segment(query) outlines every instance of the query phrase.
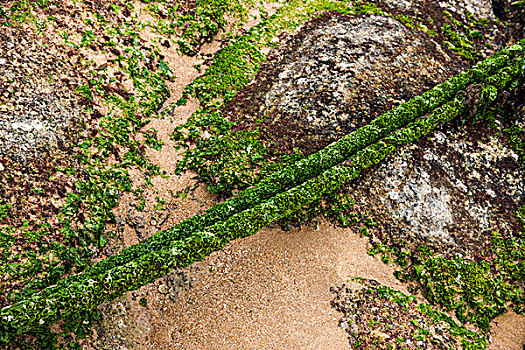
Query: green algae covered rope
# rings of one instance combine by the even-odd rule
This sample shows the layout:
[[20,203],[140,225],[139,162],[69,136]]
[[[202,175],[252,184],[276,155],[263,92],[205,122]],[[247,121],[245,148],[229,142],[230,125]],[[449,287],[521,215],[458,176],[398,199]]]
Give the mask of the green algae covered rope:
[[318,199],[325,193],[337,190],[341,185],[358,177],[363,170],[377,164],[400,147],[406,145],[427,134],[437,126],[447,122],[460,115],[464,110],[462,93],[457,95],[449,102],[434,110],[429,117],[409,123],[407,127],[400,129],[379,141],[360,150],[349,160],[350,165],[332,167],[299,185],[282,192],[251,208],[235,214],[226,220],[210,226],[183,239],[172,241],[160,249],[153,250],[121,265],[101,271],[98,275],[80,275],[60,281],[62,288],[50,287],[35,295],[0,310],[0,341],[6,341],[14,334],[30,331],[39,325],[50,323],[66,317],[80,310],[90,309],[106,301],[111,301],[127,291],[134,290],[159,278],[176,268],[182,268],[202,259],[213,252],[222,248],[231,240],[246,237],[257,232],[266,225],[298,210],[302,207]]
[[[220,224],[230,216],[254,206],[258,206],[273,196],[318,175],[332,166],[346,160],[350,155],[367,146],[388,132],[423,114],[428,110],[439,104],[437,96],[441,96],[439,102],[444,100],[450,93],[466,86],[466,82],[483,81],[500,88],[517,81],[524,75],[525,66],[523,57],[508,61],[517,54],[525,51],[525,41],[518,44],[510,47],[490,59],[479,64],[477,68],[473,68],[441,85],[378,118],[369,125],[362,128],[308,158],[280,171],[266,179],[260,184],[241,193],[238,197],[210,208],[205,214],[187,219],[171,229],[159,232],[145,241],[124,250],[117,256],[107,258],[82,274],[71,276],[46,289],[34,297],[0,310],[0,333],[4,330],[11,332],[27,331],[36,325],[35,317],[28,316],[31,308],[47,310],[43,319],[59,319],[57,309],[68,310],[67,303],[50,303],[59,295],[77,295],[73,292],[64,294],[63,291],[78,287],[83,288],[85,281],[97,281],[101,275],[110,279],[120,269],[126,269],[132,261],[137,261],[156,251],[162,251],[174,241],[182,241],[193,233],[205,230],[207,226]],[[131,280],[114,279],[122,284],[124,288],[113,288],[111,294],[100,293],[100,300],[110,300],[119,295],[124,290],[131,290],[146,283],[144,279],[137,279],[136,284]],[[79,302],[79,305],[99,305],[98,297],[85,295],[90,302]],[[172,267],[158,269],[159,273],[153,273],[148,281],[153,281]],[[42,302],[47,299],[48,306],[29,304],[38,300]],[[191,261],[200,260],[200,252],[196,250]],[[384,122],[393,116],[397,123],[389,124]],[[494,75],[486,75],[495,70],[499,72]],[[432,101],[424,103],[423,96]],[[378,125],[388,125],[381,130]],[[454,86],[452,90],[444,88]],[[509,63],[502,68],[504,62]],[[201,236],[197,235],[192,240]]]
[[[502,69],[506,79],[512,79],[520,74],[512,60],[517,55],[525,52],[525,39],[524,39],[476,65],[467,71],[456,76],[402,105],[382,115],[367,125],[346,136],[316,153],[281,170],[271,174],[256,185],[241,192],[234,198],[209,208],[204,214],[188,218],[172,228],[158,232],[141,243],[123,250],[116,256],[110,257],[91,268],[93,275],[110,267],[124,264],[141,255],[165,247],[170,241],[183,238],[194,232],[200,231],[208,226],[225,220],[232,215],[242,211],[260,203],[279,193],[297,185],[344,161],[357,151],[375,142],[389,133],[420,117],[449,100],[459,91],[472,83],[484,81],[488,79],[497,79],[492,75]],[[521,65],[517,65],[523,72],[523,60]],[[500,76],[499,81],[503,80]]]
[[[373,121],[371,126],[366,126],[304,160],[273,175],[264,182],[270,189],[260,185],[245,191],[238,197],[209,209],[206,214],[186,220],[172,229],[158,233],[143,243],[128,248],[123,254],[106,259],[85,273],[69,277],[35,295],[0,310],[0,342],[8,340],[11,336],[34,329],[84,309],[88,309],[119,296],[124,292],[138,288],[164,275],[174,268],[186,266],[205,257],[215,250],[221,249],[228,241],[253,234],[270,222],[286,216],[317,199],[324,193],[337,189],[342,184],[356,178],[362,170],[376,164],[396,148],[409,143],[428,132],[437,125],[453,118],[461,112],[461,100],[457,98],[434,111],[429,118],[419,120],[385,138],[379,143],[363,148],[387,132],[378,128],[391,116],[395,124],[387,125],[386,129],[393,130],[395,125],[405,124],[405,120],[411,120],[440,104],[456,89],[465,88],[469,82],[484,81],[498,87],[513,84],[525,75],[523,60],[508,61],[518,53],[524,52],[525,41],[521,41],[466,72],[459,75]],[[335,166],[331,169],[327,164],[338,164],[357,151],[349,167]],[[488,72],[498,71],[498,74],[490,76]],[[306,176],[312,177],[302,184]],[[252,205],[251,209],[240,211]]]

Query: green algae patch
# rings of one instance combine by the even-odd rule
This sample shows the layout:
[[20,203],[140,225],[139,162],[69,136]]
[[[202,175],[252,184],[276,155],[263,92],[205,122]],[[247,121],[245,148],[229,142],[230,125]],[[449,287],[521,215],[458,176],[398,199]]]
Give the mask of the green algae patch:
[[478,57],[473,44],[470,40],[463,35],[457,32],[455,32],[451,26],[445,23],[442,28],[443,35],[449,40],[444,42],[447,45],[460,56],[472,61],[476,61]]
[[516,312],[523,312],[524,308],[525,292],[523,284],[523,269],[525,261],[525,247],[524,232],[522,231],[515,237],[503,237],[498,232],[494,232],[491,242],[490,254],[479,261],[473,261],[458,257],[451,259],[445,258],[438,255],[426,246],[422,246],[415,252],[403,252],[399,250],[383,249],[377,249],[371,253],[386,255],[404,268],[396,273],[397,277],[404,281],[416,282],[416,290],[420,289],[424,297],[431,303],[451,312],[463,323],[470,323],[475,325],[485,332],[489,331],[490,321],[494,318],[502,314],[508,309],[510,303]]
[[[239,174],[240,167],[250,155],[241,155],[235,150],[237,143],[247,144],[243,134],[237,134],[236,131],[244,128],[242,119],[235,122],[229,119],[225,112],[230,101],[253,79],[266,59],[263,53],[264,49],[276,47],[276,38],[284,31],[292,32],[305,22],[323,16],[327,13],[337,13],[345,15],[377,15],[391,18],[402,23],[408,27],[426,34],[439,37],[439,41],[448,43],[452,51],[473,63],[487,55],[479,50],[480,44],[493,39],[483,37],[479,31],[486,27],[486,21],[477,20],[471,13],[468,23],[464,24],[456,19],[454,14],[440,10],[443,25],[431,22],[431,18],[417,18],[399,12],[391,13],[380,5],[366,1],[353,1],[295,0],[284,3],[276,9],[275,15],[267,16],[261,10],[261,23],[242,34],[228,36],[225,47],[213,56],[204,74],[186,87],[183,97],[177,104],[184,104],[189,96],[197,97],[202,108],[192,116],[188,122],[176,128],[172,136],[179,148],[185,148],[182,161],[178,163],[177,174],[190,170],[195,171],[207,184],[210,191],[229,197],[234,192],[242,190],[258,181],[271,171],[289,164],[287,158],[273,151],[272,132],[262,123],[255,123],[259,128],[262,146],[268,149],[260,159],[259,144],[246,145],[245,151],[258,150],[250,157],[258,161],[252,166],[246,167],[246,175],[220,177],[220,173]],[[226,162],[217,162],[210,160],[207,152],[215,141],[225,150]],[[305,152],[295,150],[286,150],[295,153],[294,159]]]
[[182,54],[189,55],[195,55],[203,44],[210,42],[220,31],[226,29],[227,21],[226,16],[231,16],[236,18],[238,22],[242,23],[247,20],[249,9],[255,7],[255,1],[223,0],[197,0],[194,8],[184,9],[175,15],[172,23],[179,27],[181,31],[180,38],[177,43]]
[[[429,101],[419,96],[415,101],[410,101],[406,104],[380,117],[376,121],[335,143],[318,153],[314,154],[270,175],[256,185],[240,192],[237,196],[227,201],[218,204],[206,211],[204,215],[196,216],[186,220],[171,229],[157,233],[140,244],[136,245],[124,250],[117,256],[111,257],[99,263],[90,273],[96,274],[112,266],[126,263],[147,252],[164,247],[174,240],[183,238],[201,230],[212,224],[226,220],[232,215],[264,202],[277,194],[287,190],[319,175],[331,167],[346,160],[358,151],[371,144],[384,133],[401,126],[413,117],[421,116],[424,112],[420,110],[422,101]],[[483,80],[483,74],[479,74],[481,69],[490,67],[490,71],[497,69],[503,64],[500,59],[508,54],[507,59],[519,51],[515,45],[507,52],[503,52],[492,60],[488,60],[483,64],[452,79],[452,81],[461,80],[473,81],[473,75]],[[443,93],[445,87],[454,86],[453,82],[446,82],[425,94],[425,96],[435,96]],[[409,138],[416,129],[411,128],[400,131],[404,139]],[[398,116],[403,114],[407,117],[403,120],[392,121],[388,122],[392,116]],[[441,101],[433,97],[432,104],[426,108],[434,107]],[[417,122],[414,127],[421,128],[429,124],[421,124]],[[390,140],[398,146],[396,139]],[[383,129],[377,126],[385,125]],[[455,86],[459,89],[463,85]],[[442,99],[447,100],[448,95]],[[451,94],[450,89],[446,90]]]
[[[88,310],[105,301],[112,300],[124,292],[136,289],[161,277],[175,268],[180,268],[201,260],[215,250],[221,249],[231,240],[252,235],[271,222],[286,217],[308,204],[320,199],[324,193],[332,193],[344,184],[358,177],[363,170],[377,164],[397,149],[427,134],[436,127],[457,117],[464,111],[464,96],[460,95],[436,109],[428,117],[419,119],[394,132],[377,142],[359,149],[348,160],[348,165],[342,166],[335,165],[303,182],[249,208],[234,214],[222,221],[203,227],[198,231],[187,236],[171,237],[154,250],[152,244],[141,244],[131,247],[128,251],[137,254],[134,259],[121,255],[99,263],[92,271],[60,281],[57,285],[0,310],[0,323],[4,330],[2,334],[4,341],[9,339],[9,333],[27,332],[39,324],[47,324],[68,316],[80,310]],[[158,239],[160,235],[153,237]]]
[[[288,217],[320,200],[323,194],[335,191],[341,183],[358,175],[360,170],[378,162],[403,143],[398,138],[409,140],[430,124],[413,125],[395,137],[373,144],[389,133],[447,102],[461,89],[477,79],[483,79],[508,63],[512,54],[507,52],[477,72],[439,88],[447,91],[425,96],[431,103],[420,101],[392,114],[320,155],[295,163],[302,156],[297,154],[281,158],[276,166],[267,162],[268,145],[258,141],[259,131],[236,130],[235,125],[220,113],[225,104],[254,77],[265,58],[261,48],[276,46],[272,40],[281,30],[297,28],[305,20],[321,15],[319,11],[336,11],[347,14],[361,13],[391,16],[371,3],[319,1],[290,1],[246,35],[230,36],[224,49],[219,52],[204,75],[187,88],[185,97],[194,96],[200,100],[202,108],[189,127],[173,137],[186,141],[198,139],[201,147],[180,168],[205,169],[201,174],[210,184],[210,189],[224,193],[245,188],[265,177],[269,179],[242,193],[234,199],[183,223],[92,267],[84,261],[92,256],[87,247],[106,245],[108,238],[104,226],[115,219],[110,210],[115,207],[121,193],[132,192],[140,199],[140,189],[132,189],[128,171],[135,166],[143,170],[147,180],[159,172],[144,156],[145,146],[158,150],[162,149],[155,128],[143,132],[144,144],[133,137],[154,117],[169,95],[165,81],[174,78],[155,48],[146,54],[139,52],[139,38],[134,28],[108,28],[110,39],[104,45],[109,52],[116,47],[113,37],[117,35],[133,43],[133,48],[116,58],[124,73],[132,79],[137,94],[115,90],[95,73],[77,92],[88,101],[104,99],[114,112],[103,116],[88,105],[89,112],[100,118],[102,130],[97,137],[86,138],[80,145],[82,162],[88,164],[87,180],[78,182],[73,193],[69,194],[60,216],[65,234],[74,246],[42,247],[59,254],[61,260],[72,262],[74,267],[55,265],[45,281],[33,283],[12,299],[24,303],[25,298],[33,298],[24,306],[2,316],[10,322],[16,317],[14,332],[31,329],[37,333],[49,326],[49,319],[69,318],[66,328],[78,323],[77,334],[82,335],[84,322],[95,318],[90,309],[104,299],[110,300],[126,290],[134,289],[177,266],[185,266],[222,247],[228,240],[253,233],[267,223],[282,217]],[[199,1],[195,12],[183,12],[182,16],[168,11],[167,19],[160,20],[166,14],[157,2],[150,2],[149,11],[159,18],[159,23],[145,25],[169,35],[175,25],[183,29],[182,39],[177,43],[181,51],[193,55],[225,26],[224,16],[243,6],[238,2]],[[92,29],[84,31],[80,40],[74,41],[66,31],[62,32],[65,45],[79,50],[104,41]],[[31,2],[19,2],[10,19],[18,23],[29,22],[44,30],[46,24],[21,5]],[[9,273],[32,277],[41,271],[41,260],[31,259],[32,266],[26,269],[6,264]],[[8,250],[14,244],[11,238],[12,228],[4,224],[0,228],[0,243]],[[47,233],[48,227],[44,226],[25,232],[27,239],[36,241]],[[411,27],[424,28],[416,21],[401,15],[394,18]],[[88,218],[78,230],[75,221],[85,208]],[[106,26],[109,22],[96,13],[92,26]],[[212,161],[218,154],[230,154],[223,165]],[[0,217],[12,214],[10,206],[1,206]],[[86,271],[60,281],[61,275],[82,270]],[[44,310],[42,317],[26,316],[33,310]],[[125,12],[130,6],[112,6],[114,12]],[[352,156],[351,165],[332,168]],[[108,167],[104,159],[116,157],[118,162]],[[446,106],[458,112],[461,106],[457,102]],[[58,283],[38,295],[33,294],[52,283]],[[203,134],[203,127],[213,131],[210,139]],[[64,174],[75,175],[75,169],[63,169]],[[86,309],[80,312],[75,304],[75,300]],[[2,10],[2,20],[6,19],[6,12]],[[171,250],[162,250],[171,244]]]

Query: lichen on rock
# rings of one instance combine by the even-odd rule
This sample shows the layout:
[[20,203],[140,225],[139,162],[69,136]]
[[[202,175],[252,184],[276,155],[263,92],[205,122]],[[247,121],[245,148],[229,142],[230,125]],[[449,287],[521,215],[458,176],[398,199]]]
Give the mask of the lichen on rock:
[[458,126],[454,129],[444,128],[425,140],[420,141],[402,150],[383,164],[349,187],[357,206],[371,215],[379,223],[378,238],[384,243],[408,244],[413,250],[422,244],[427,244],[437,251],[450,257],[456,254],[472,258],[488,248],[493,230],[509,235],[515,230],[513,211],[517,209],[525,194],[524,175],[515,153],[507,146],[488,128],[475,134]]
[[[35,156],[42,156],[57,149],[60,142],[66,142],[68,129],[77,123],[82,118],[84,113],[77,97],[72,93],[71,88],[79,85],[82,79],[68,59],[56,45],[48,40],[39,38],[21,28],[10,28],[3,26],[0,29],[0,83],[2,87],[0,91],[1,100],[0,109],[0,156],[9,157],[18,162],[24,162]],[[39,45],[47,46],[48,50],[40,50]]]
[[330,13],[308,23],[280,49],[272,54],[252,85],[246,91],[241,91],[231,103],[230,118],[243,125],[248,125],[261,116],[266,116],[262,124],[277,144],[275,147],[287,149],[297,147],[306,154],[311,153],[366,124],[385,111],[406,101],[451,76],[459,68],[450,53],[446,53],[434,39],[391,18],[377,15],[364,15],[346,16]]

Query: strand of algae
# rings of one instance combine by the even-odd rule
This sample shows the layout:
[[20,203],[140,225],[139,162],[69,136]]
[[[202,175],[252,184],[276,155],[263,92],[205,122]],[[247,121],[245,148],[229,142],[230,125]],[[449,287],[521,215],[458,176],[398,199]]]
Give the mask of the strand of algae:
[[[412,142],[418,138],[427,134],[438,125],[445,123],[460,115],[464,111],[463,94],[457,94],[452,100],[434,110],[429,117],[414,121],[379,141],[360,150],[350,159],[350,166],[334,166],[324,171],[320,175],[276,195],[268,200],[236,214],[224,221],[216,223],[183,239],[171,241],[161,249],[152,250],[124,264],[102,271],[96,276],[86,274],[63,280],[60,288],[50,287],[35,295],[0,310],[0,341],[7,341],[13,334],[27,332],[43,324],[48,324],[83,309],[90,309],[106,301],[113,300],[125,292],[136,289],[161,277],[173,269],[187,266],[224,247],[229,241],[254,234],[267,224],[284,217],[319,198],[325,193],[336,190],[343,184],[359,176],[362,171],[378,163],[398,148]],[[509,84],[524,77],[524,68]],[[493,80],[500,82],[501,78],[496,75]]]
[[157,233],[139,244],[129,247],[116,256],[110,257],[96,265],[86,272],[95,274],[112,266],[121,265],[149,251],[161,249],[172,241],[186,237],[190,234],[201,230],[208,226],[225,220],[234,214],[242,211],[260,203],[283,191],[298,185],[335,165],[344,161],[357,151],[375,142],[389,133],[420,117],[449,100],[458,92],[470,84],[491,79],[494,86],[499,81],[504,81],[503,76],[496,81],[496,77],[489,78],[496,72],[502,68],[506,79],[510,79],[517,74],[520,66],[512,65],[513,58],[520,53],[525,52],[525,38],[466,71],[456,76],[417,97],[377,118],[369,124],[346,136],[322,150],[306,158],[270,175],[254,186],[241,192],[236,197],[207,209],[204,214],[188,218],[172,228]]
[[[416,118],[440,103],[438,97],[444,100],[452,93],[450,89],[446,90],[442,86],[455,86],[456,90],[478,80],[489,81],[497,86],[506,84],[514,77],[523,73],[523,59],[521,64],[515,64],[516,60],[512,61],[512,57],[524,50],[524,43],[521,41],[466,72],[437,87],[408,103],[378,118],[367,126],[331,145],[326,149],[275,174],[260,184],[243,192],[240,196],[211,208],[205,214],[188,219],[171,229],[157,233],[143,243],[130,247],[117,256],[111,257],[99,263],[89,270],[82,274],[71,276],[46,289],[32,298],[27,299],[0,310],[0,330],[18,333],[27,331],[49,320],[55,320],[59,318],[58,308],[63,309],[62,315],[66,315],[76,309],[77,302],[70,304],[57,303],[50,300],[60,300],[52,295],[67,295],[63,291],[78,287],[77,294],[82,293],[86,280],[88,285],[103,276],[110,280],[120,268],[125,270],[152,252],[161,251],[175,241],[184,239],[194,232],[202,231],[206,226],[222,224],[228,217],[251,207],[264,205],[264,201],[276,194],[303,182],[308,176],[312,178],[334,165],[346,160],[352,153],[372,143],[397,125],[404,125],[403,120]],[[86,296],[91,302],[83,302],[78,301],[78,305],[97,305],[104,300],[110,300],[119,295],[124,290],[131,290],[147,282],[142,279],[136,279],[138,285],[122,278],[113,280],[125,288],[114,288],[112,294],[96,293],[90,297]],[[167,270],[154,268],[149,272],[157,270],[158,274],[150,274],[151,281],[172,268],[168,267]],[[208,254],[202,255],[197,247],[195,253],[190,255],[195,262]],[[385,125],[388,116],[397,116],[392,125],[387,124],[382,130],[378,125]],[[434,97],[432,101],[425,104],[418,102],[423,96]],[[198,239],[202,234],[196,234],[191,237],[190,243]],[[489,73],[500,69],[500,73],[490,77]],[[44,310],[36,314],[31,309]],[[411,103],[419,108],[414,112]],[[460,83],[454,84],[454,79]],[[64,305],[71,305],[69,309]],[[308,201],[302,205],[312,202]]]

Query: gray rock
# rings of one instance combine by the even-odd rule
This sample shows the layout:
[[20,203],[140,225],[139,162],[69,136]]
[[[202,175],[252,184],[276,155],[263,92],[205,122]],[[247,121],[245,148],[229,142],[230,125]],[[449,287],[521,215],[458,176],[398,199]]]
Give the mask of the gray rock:
[[[57,147],[59,140],[63,140],[67,129],[80,119],[84,118],[84,112],[78,98],[68,86],[80,84],[81,80],[80,76],[68,61],[64,54],[51,49],[43,50],[32,41],[22,39],[28,34],[23,29],[2,27],[0,31],[0,51],[4,53],[0,61],[0,96],[2,102],[0,108],[0,156],[7,156],[14,160],[24,161],[34,156],[42,155],[44,150],[49,150]],[[73,72],[72,78],[63,81],[61,77],[65,71]]]
[[270,132],[277,143],[276,147],[289,150],[297,147],[305,153],[312,153],[367,123],[385,111],[419,94],[457,72],[460,67],[454,55],[432,38],[391,18],[377,15],[346,16],[331,14],[307,23],[298,34],[288,40],[282,48],[273,53],[250,88],[240,93],[230,105],[230,117],[240,123],[246,124],[263,116],[268,116],[263,127]]
[[[436,85],[464,68],[458,56],[437,39],[392,18],[376,15],[345,16],[329,14],[307,24],[271,56],[252,85],[231,102],[229,111],[232,118],[243,125],[263,115],[268,116],[261,128],[269,130],[278,152],[291,152],[296,146],[306,154],[312,153],[369,122],[379,115]],[[353,197],[358,211],[369,214],[379,224],[373,237],[386,244],[390,242],[407,243],[413,248],[428,243],[441,253],[471,257],[486,247],[494,230],[510,235],[515,223],[512,213],[525,193],[524,175],[517,161],[517,155],[496,135],[496,131],[483,126],[463,128],[453,123],[434,132],[426,139],[404,148],[351,183],[345,191]],[[490,5],[480,16],[492,17]],[[423,5],[414,1],[411,6],[421,11]]]
[[443,254],[451,256],[458,254],[464,257],[471,258],[488,246],[493,230],[508,236],[515,231],[513,213],[525,195],[525,174],[518,163],[516,154],[489,128],[478,126],[478,132],[472,132],[472,128],[463,128],[448,124],[434,133],[431,137],[404,148],[367,173],[347,188],[355,200],[358,210],[368,213],[379,225],[375,233],[382,243],[407,243],[413,249],[422,244],[426,244]]

